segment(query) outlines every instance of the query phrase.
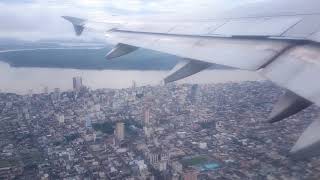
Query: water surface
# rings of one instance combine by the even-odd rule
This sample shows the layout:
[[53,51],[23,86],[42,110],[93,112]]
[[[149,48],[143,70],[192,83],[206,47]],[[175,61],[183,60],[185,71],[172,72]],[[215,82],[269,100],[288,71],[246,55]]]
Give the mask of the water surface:
[[[0,62],[0,90],[3,92],[11,92],[21,94],[25,94],[31,90],[35,93],[42,92],[44,87],[48,87],[51,92],[55,88],[59,88],[62,90],[72,90],[72,77],[77,76],[83,77],[83,83],[93,89],[104,88],[126,88],[132,86],[134,80],[138,86],[149,85],[155,85],[160,84],[163,79],[168,73],[168,71],[158,71],[114,70],[79,70],[71,69],[49,68],[18,68],[10,67],[7,63]],[[237,70],[207,70],[177,82],[182,83],[195,83],[199,84],[210,83],[237,82],[246,81],[254,81],[263,79],[257,73]]]

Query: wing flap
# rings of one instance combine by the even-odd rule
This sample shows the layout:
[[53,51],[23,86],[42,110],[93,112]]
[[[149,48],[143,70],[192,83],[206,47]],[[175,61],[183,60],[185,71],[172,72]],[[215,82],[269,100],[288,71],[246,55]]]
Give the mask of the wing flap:
[[281,55],[274,61],[267,66],[261,73],[266,77],[277,84],[290,90],[316,104],[320,107],[320,84],[312,80],[317,79],[320,75],[320,47],[317,45],[312,44],[308,45],[298,46],[287,51]]
[[197,73],[210,67],[212,64],[200,61],[198,61],[190,59],[184,59],[184,60],[177,64],[169,74],[164,80],[164,82],[165,84],[179,80],[187,77]]
[[213,32],[210,34],[218,34],[234,36],[280,36],[287,30],[291,27],[298,23],[301,19],[302,18],[296,17],[273,17],[269,18],[256,18],[248,19],[232,20],[223,25]]
[[306,15],[304,16],[303,16],[302,20],[282,35],[285,37],[300,38],[304,38],[317,41],[318,43],[319,41],[317,40],[312,38],[312,34],[318,31],[320,27],[320,23],[319,18],[320,20],[320,15]]
[[125,55],[137,50],[138,48],[139,47],[132,46],[125,44],[120,43],[118,44],[108,53],[107,54],[105,57],[107,59],[111,59],[123,56],[124,55]]
[[265,37],[280,36],[286,32],[289,29],[299,23],[302,19],[302,17],[292,16],[294,17],[289,16],[287,17],[276,17],[254,18],[228,19],[230,20],[209,20],[197,22],[160,22],[156,23],[152,22],[137,22],[124,24],[116,30],[123,31],[138,32],[151,33],[170,34],[174,35],[213,36],[219,35],[226,36],[263,36]]
[[[303,17],[297,16],[290,16],[286,17],[275,17],[253,18],[230,19],[228,20],[209,20],[197,22],[161,22],[155,23],[151,22],[147,23],[143,22],[137,23],[138,22],[125,24],[116,29],[122,31],[138,32],[149,33],[155,33],[177,35],[207,36],[214,36],[218,35],[223,36],[248,36],[271,37],[280,37],[287,31],[303,20]],[[292,34],[295,32],[293,30]]]
[[298,158],[296,159],[309,158],[315,156],[319,156],[320,154],[320,150],[319,152],[320,146],[320,135],[319,131],[320,127],[320,120],[318,119],[309,125],[309,126],[302,134],[291,150],[290,153],[293,157]]
[[196,35],[200,36],[209,35],[218,28],[225,24],[227,21],[225,20],[223,21],[217,21],[201,22],[177,23],[168,33],[168,34],[185,35],[191,35],[195,36]]
[[292,92],[287,90],[287,92],[283,95],[281,96],[279,100],[274,106],[269,118],[268,122],[272,123],[280,121],[297,113],[308,107],[313,104],[311,102],[300,96],[299,96]]
[[186,36],[177,36],[158,34],[130,33],[132,32],[113,32],[108,35],[108,41],[116,44],[120,42],[134,46],[145,48],[157,51],[164,52],[178,56],[203,61],[210,63],[219,64],[247,70],[257,70],[275,57],[285,49],[289,47],[291,43],[283,41],[269,40],[225,38],[210,38]]

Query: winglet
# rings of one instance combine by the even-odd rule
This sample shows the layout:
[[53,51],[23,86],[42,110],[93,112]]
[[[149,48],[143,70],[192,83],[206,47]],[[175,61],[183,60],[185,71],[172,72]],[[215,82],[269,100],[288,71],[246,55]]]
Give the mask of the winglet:
[[79,36],[81,35],[85,27],[85,24],[86,20],[74,17],[68,16],[63,16],[61,17],[72,23],[73,24],[76,35]]

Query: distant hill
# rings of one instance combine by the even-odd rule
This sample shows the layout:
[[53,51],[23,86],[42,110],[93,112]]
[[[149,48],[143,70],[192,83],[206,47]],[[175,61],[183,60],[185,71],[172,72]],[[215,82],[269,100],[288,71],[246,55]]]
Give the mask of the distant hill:
[[[56,68],[85,69],[90,69],[101,70],[105,69],[118,70],[171,70],[179,60],[179,58],[175,56],[145,49],[140,49],[127,55],[111,60],[107,60],[103,57],[112,49],[112,46],[103,44],[104,48],[98,49],[92,49],[92,47],[102,47],[101,42],[96,43],[90,42],[81,42],[70,41],[69,45],[67,41],[62,42],[60,41],[45,41],[31,42],[6,39],[0,39],[0,50],[11,49],[48,48],[82,48],[80,49],[46,49],[27,51],[21,51],[0,53],[0,61],[6,62],[14,67],[33,67]],[[227,67],[221,66],[214,66],[213,69],[224,69]]]
[[148,50],[140,50],[119,58],[111,60],[106,60],[104,57],[111,48],[104,48],[102,49],[62,49],[40,50],[26,51],[12,52],[4,53],[0,54],[0,59],[1,59],[9,64],[14,67],[37,67],[60,68],[83,69],[105,69],[124,70],[128,69],[135,70],[167,70],[173,68],[177,61],[177,57],[160,53],[147,51]]
[[10,38],[0,38],[0,50],[23,49],[42,48],[54,48],[73,47],[77,47],[81,46],[88,47],[94,45],[92,46],[97,46],[101,47],[105,46],[105,42],[97,40],[93,41],[84,41],[80,39],[74,40],[76,39],[64,40],[50,40],[30,41],[22,40]]

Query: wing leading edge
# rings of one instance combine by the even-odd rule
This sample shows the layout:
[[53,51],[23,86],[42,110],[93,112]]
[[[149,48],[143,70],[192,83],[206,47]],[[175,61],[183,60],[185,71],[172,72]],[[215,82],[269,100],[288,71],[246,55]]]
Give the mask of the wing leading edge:
[[[186,77],[201,71],[214,64],[218,64],[246,70],[258,71],[270,80],[283,87],[289,89],[275,106],[270,116],[269,122],[274,123],[299,112],[314,103],[320,107],[320,83],[313,82],[320,76],[320,20],[320,15],[316,14],[301,14],[276,16],[233,18],[227,18],[201,21],[195,21],[141,22],[105,23],[101,26],[82,19],[67,16],[63,17],[72,23],[77,35],[81,34],[84,29],[92,29],[106,34],[108,42],[115,44],[115,48],[106,55],[107,60],[125,55],[136,50],[140,47],[176,55],[185,58],[184,62],[179,63],[165,80],[166,84]],[[291,154],[296,157],[309,157],[320,154],[320,135],[317,131],[320,123],[316,119],[305,131],[291,150]]]

